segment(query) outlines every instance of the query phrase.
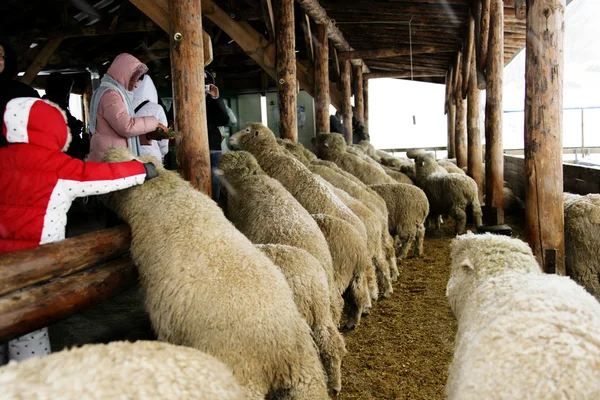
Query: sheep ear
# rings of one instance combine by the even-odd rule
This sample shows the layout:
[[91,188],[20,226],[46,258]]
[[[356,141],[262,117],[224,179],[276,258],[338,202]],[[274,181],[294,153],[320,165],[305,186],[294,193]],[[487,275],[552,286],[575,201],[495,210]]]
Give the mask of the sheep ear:
[[329,143],[327,142],[326,142],[322,145],[324,145],[324,147],[328,148],[329,147]]
[[473,272],[475,268],[471,261],[467,258],[460,263],[460,267],[462,268],[464,272],[469,273]]

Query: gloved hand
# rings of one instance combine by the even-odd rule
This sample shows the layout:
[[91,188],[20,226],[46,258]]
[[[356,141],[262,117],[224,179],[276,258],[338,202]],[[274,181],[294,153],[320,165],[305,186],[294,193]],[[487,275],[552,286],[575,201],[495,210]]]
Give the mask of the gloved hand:
[[145,179],[146,181],[154,178],[158,176],[158,172],[156,167],[153,163],[149,162],[145,163],[143,163],[146,173],[146,177]]

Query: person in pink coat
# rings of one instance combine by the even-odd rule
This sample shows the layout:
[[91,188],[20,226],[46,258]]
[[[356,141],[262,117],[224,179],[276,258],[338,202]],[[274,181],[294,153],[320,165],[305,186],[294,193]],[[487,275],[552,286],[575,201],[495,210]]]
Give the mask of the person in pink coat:
[[99,88],[94,92],[90,104],[90,132],[92,136],[88,161],[100,161],[104,153],[111,147],[128,147],[134,155],[139,155],[140,145],[146,145],[152,143],[144,136],[158,128],[167,131],[166,127],[158,122],[154,116],[134,117],[135,113],[133,105],[133,89],[137,86],[138,82],[148,70],[147,66],[130,54],[122,53],[115,58],[102,80]]

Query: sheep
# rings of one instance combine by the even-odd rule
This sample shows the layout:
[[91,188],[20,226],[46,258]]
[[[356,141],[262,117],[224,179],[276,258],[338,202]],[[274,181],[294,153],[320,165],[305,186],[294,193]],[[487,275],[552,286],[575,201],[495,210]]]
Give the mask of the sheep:
[[[335,192],[338,197],[358,216],[368,214],[360,211],[361,206],[352,206],[354,204],[353,198],[358,200],[372,212],[375,213],[381,229],[379,229],[381,240],[374,244],[372,239],[377,239],[376,227],[370,227],[371,233],[369,233],[368,244],[371,249],[371,253],[378,268],[384,268],[378,255],[383,250],[383,256],[388,264],[392,281],[397,279],[398,273],[393,246],[393,241],[389,234],[388,227],[388,215],[386,203],[373,191],[353,176],[338,168],[335,164],[325,161],[319,162],[313,154],[312,163],[307,156],[307,150],[300,144],[285,140],[279,140],[277,142],[308,167],[310,171],[318,175],[336,188],[341,190],[345,193]],[[366,226],[373,225],[372,218],[367,215],[367,219],[360,218]],[[376,300],[378,289],[370,285],[372,299]],[[385,271],[380,271],[380,276],[384,275]],[[370,284],[372,276],[369,272]],[[380,284],[385,285],[381,280]],[[352,197],[348,199],[348,195]]]
[[445,169],[448,173],[451,173],[466,174],[465,171],[464,171],[455,164],[448,160],[437,160],[438,165],[439,165]]
[[365,140],[359,142],[358,147],[366,154],[378,162],[382,162],[382,159],[387,158],[394,158],[391,154],[381,150],[377,150],[369,141]]
[[416,258],[423,254],[423,245],[425,230],[424,222],[429,213],[429,204],[425,193],[420,189],[412,185],[400,184],[383,184],[369,186],[390,204],[388,208],[389,216],[389,226],[394,228],[393,234],[396,239],[396,252],[399,260],[405,259],[414,241],[414,254]]
[[472,212],[476,227],[482,226],[482,213],[479,201],[477,185],[474,180],[466,175],[461,174],[449,173],[444,174],[436,172],[437,164],[434,158],[430,154],[425,154],[417,157],[415,161],[416,171],[416,183],[425,193],[429,202],[430,208],[430,212],[434,218],[443,214],[448,214],[454,218],[456,222],[455,230],[457,234],[465,233],[466,225],[467,210],[470,205]]
[[446,397],[451,400],[490,399],[600,399],[600,303],[569,278],[543,273],[528,245],[517,239],[492,234],[476,235],[470,233],[454,239],[451,245],[452,273],[447,285],[447,298],[458,321],[458,329],[453,360],[450,367],[446,388]]
[[394,170],[388,167],[382,165],[367,155],[358,147],[354,147],[350,146],[352,147],[347,147],[347,152],[355,155],[359,157],[363,160],[370,164],[374,167],[385,173],[397,182],[400,183],[413,184],[413,181],[405,174],[399,171]]
[[410,159],[397,157],[387,156],[389,157],[381,157],[381,163],[382,165],[396,170],[402,172],[402,169],[405,168],[414,172],[414,161]]
[[565,253],[566,272],[573,280],[582,286],[600,302],[600,194],[590,194],[583,196],[565,193],[564,211]]
[[[166,170],[157,162],[158,177],[142,185],[106,195],[105,201],[130,227],[132,232],[131,253],[138,270],[145,297],[145,305],[159,340],[195,348],[213,355],[230,367],[237,380],[249,393],[249,399],[263,399],[267,396],[286,396],[291,399],[324,399],[328,396],[324,371],[308,325],[296,307],[291,290],[281,271],[226,219],[218,205],[205,195],[195,189],[174,172]],[[105,154],[104,161],[123,161],[134,158],[126,149],[111,149]]]
[[[320,134],[315,138],[319,155],[333,161],[344,170],[353,174],[367,185],[390,184],[401,185],[384,173],[380,173],[375,168],[370,168],[370,164],[362,161],[359,157],[345,152],[346,147],[345,142],[342,136],[338,134]],[[406,204],[410,204],[410,210],[415,209],[415,218],[418,219],[422,209],[430,207],[428,205],[421,203],[428,200],[423,196],[413,195],[410,200],[422,202],[418,205],[410,203],[408,200],[392,196],[388,197],[384,197],[388,210],[393,209],[399,210],[402,207],[406,207]],[[409,232],[404,232],[405,226],[405,222],[401,220],[389,220],[388,224],[390,231],[404,238],[414,237],[414,232],[412,227]],[[395,240],[397,245],[403,242],[398,238]],[[420,191],[422,189],[415,188],[409,192]],[[399,189],[397,193],[405,193],[405,190]],[[397,216],[404,215],[400,213]]]
[[223,153],[219,166],[222,174],[222,186],[227,192],[227,216],[242,233],[254,244],[285,244],[306,250],[319,261],[327,277],[332,317],[337,324],[340,320],[343,306],[343,300],[334,280],[334,267],[328,244],[319,227],[309,214],[279,182],[264,173],[253,156],[245,151]]
[[348,321],[346,325],[346,329],[354,329],[360,322],[362,311],[368,308],[370,303],[367,272],[370,264],[368,257],[363,249],[364,243],[351,225],[339,218],[324,214],[314,214],[313,217],[328,240],[334,263],[340,266],[335,269],[335,281],[340,283],[339,288],[341,292],[343,287],[349,288],[347,292],[353,297],[354,301],[345,303],[350,309]]
[[328,284],[327,278],[318,260],[305,250],[287,245],[275,244],[261,244],[255,246],[260,250],[280,268],[292,290],[297,307],[311,328],[315,342],[319,350],[323,364],[328,376],[328,386],[336,395],[341,389],[341,369],[342,359],[346,352],[345,342],[331,316]]
[[92,399],[155,399],[186,400],[190,399],[205,400],[219,399],[228,400],[244,400],[248,396],[236,381],[229,368],[215,358],[196,349],[153,341],[138,341],[133,343],[127,342],[114,342],[107,344],[86,345],[82,347],[62,351],[40,358],[33,358],[19,363],[13,362],[0,369],[0,386],[2,390],[1,398],[7,400],[28,399],[56,399],[69,400]]
[[306,166],[293,157],[284,153],[284,149],[279,146],[273,132],[260,123],[247,123],[247,128],[236,133],[229,138],[229,143],[233,148],[247,151],[255,157],[263,171],[280,182],[309,213],[314,214],[325,213],[343,219],[352,225],[362,236],[366,238],[366,229],[356,215],[342,203],[320,179],[310,172]]

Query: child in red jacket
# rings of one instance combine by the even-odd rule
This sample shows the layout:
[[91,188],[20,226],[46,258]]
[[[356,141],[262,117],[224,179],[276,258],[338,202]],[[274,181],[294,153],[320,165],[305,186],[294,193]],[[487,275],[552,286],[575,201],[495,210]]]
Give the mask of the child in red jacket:
[[[136,185],[158,175],[154,164],[135,161],[116,163],[83,162],[65,154],[71,139],[64,113],[55,105],[50,102],[33,98],[15,98],[8,103],[4,115],[3,134],[9,144],[0,148],[0,258],[2,253],[20,250],[64,239],[67,212],[75,197],[102,194]],[[50,344],[46,327],[9,342],[8,355],[10,359],[21,360],[50,353]],[[0,344],[0,366],[6,357],[5,347]]]

